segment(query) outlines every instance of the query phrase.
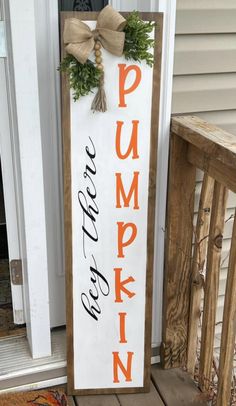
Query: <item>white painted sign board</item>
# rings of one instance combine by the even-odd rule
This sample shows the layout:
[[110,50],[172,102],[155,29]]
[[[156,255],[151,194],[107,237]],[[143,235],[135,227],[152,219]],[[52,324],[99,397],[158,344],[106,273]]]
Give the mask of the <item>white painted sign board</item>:
[[[79,394],[132,392],[148,390],[149,383],[151,320],[152,273],[154,229],[156,152],[158,126],[160,46],[155,48],[155,67],[151,68],[144,63],[137,63],[113,56],[103,49],[103,58],[108,109],[107,113],[93,113],[90,108],[94,95],[85,96],[75,103],[65,79],[63,89],[63,111],[65,182],[65,208],[67,275],[68,374],[69,392]],[[78,13],[78,18],[86,20],[91,29],[95,29],[96,23],[90,14]],[[158,32],[160,32],[161,16],[158,12],[151,17],[158,22]],[[63,19],[70,17],[70,13],[64,13]]]

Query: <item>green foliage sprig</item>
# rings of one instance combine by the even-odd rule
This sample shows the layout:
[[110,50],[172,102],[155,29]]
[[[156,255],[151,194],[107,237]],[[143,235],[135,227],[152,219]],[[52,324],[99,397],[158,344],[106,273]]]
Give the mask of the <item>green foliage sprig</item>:
[[132,59],[138,62],[145,61],[148,66],[152,67],[154,62],[154,56],[150,51],[154,46],[154,40],[149,37],[149,35],[153,30],[156,24],[152,22],[146,22],[141,19],[138,12],[134,11],[128,16],[127,20],[127,24],[124,29],[125,35],[124,55],[127,60]]
[[[155,23],[142,21],[138,12],[134,11],[128,16],[126,25],[124,30],[125,34],[124,56],[128,60],[132,59],[137,62],[146,61],[148,66],[152,67],[154,62],[154,56],[150,51],[154,46],[154,40],[149,37],[149,35],[155,27]],[[67,55],[61,63],[58,69],[59,70],[68,74],[70,86],[73,90],[73,98],[75,102],[81,97],[89,94],[95,88],[99,87],[99,84],[102,73],[90,59],[84,64],[79,63],[76,58],[71,55]]]
[[70,86],[73,90],[73,100],[76,101],[82,96],[88,95],[93,89],[98,87],[100,79],[102,72],[96,67],[94,63],[89,60],[84,64],[80,64],[75,57],[71,55],[67,55],[63,60],[60,65],[58,69],[62,72],[68,73]]

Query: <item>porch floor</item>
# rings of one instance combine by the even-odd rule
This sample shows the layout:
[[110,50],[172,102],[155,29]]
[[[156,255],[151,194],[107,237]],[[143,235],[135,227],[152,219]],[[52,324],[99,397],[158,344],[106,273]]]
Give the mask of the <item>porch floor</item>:
[[[26,337],[17,337],[0,340],[0,390],[1,394],[18,391],[31,390],[37,390],[51,386],[64,386],[66,379],[66,340],[65,329],[60,329],[52,332],[52,347],[53,355],[47,358],[36,360],[32,360],[29,350]],[[195,384],[187,373],[179,369],[163,370],[158,364],[152,365],[152,373],[151,392],[146,394],[85,396],[69,397],[69,406],[207,406],[207,402],[203,400],[202,396]]]
[[201,394],[189,375],[180,369],[166,370],[162,370],[157,364],[152,367],[152,376],[151,389],[150,393],[144,394],[114,395],[105,395],[69,397],[69,405],[72,406],[207,406],[208,403],[203,399]]

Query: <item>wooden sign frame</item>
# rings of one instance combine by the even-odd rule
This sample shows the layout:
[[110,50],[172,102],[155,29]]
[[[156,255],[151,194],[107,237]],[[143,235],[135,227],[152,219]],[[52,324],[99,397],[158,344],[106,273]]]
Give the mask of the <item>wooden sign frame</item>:
[[[71,144],[70,121],[70,90],[67,76],[62,73],[62,124],[63,146],[64,176],[64,211],[65,233],[65,252],[66,274],[67,338],[67,354],[68,394],[78,395],[99,394],[149,392],[150,384],[151,344],[152,302],[152,291],[153,269],[154,247],[155,204],[156,196],[156,182],[159,112],[160,86],[161,67],[162,37],[163,16],[162,13],[140,13],[141,17],[144,21],[152,21],[156,22],[155,35],[155,40],[153,78],[153,86],[151,120],[149,180],[148,197],[148,213],[147,222],[148,226],[147,237],[147,259],[146,282],[145,323],[144,373],[143,387],[89,389],[75,389],[74,382],[74,353],[73,330],[73,285],[72,262],[72,206],[71,183]],[[90,21],[97,20],[98,12],[61,12],[61,33],[63,33],[65,19],[75,17],[83,21]],[[63,41],[61,45],[62,51],[62,56],[65,56]],[[128,13],[122,13],[123,17],[127,17]]]

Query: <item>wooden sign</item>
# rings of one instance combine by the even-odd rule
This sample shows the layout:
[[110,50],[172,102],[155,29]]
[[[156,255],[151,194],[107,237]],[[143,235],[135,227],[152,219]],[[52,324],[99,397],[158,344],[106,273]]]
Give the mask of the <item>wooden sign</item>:
[[[67,304],[68,370],[68,393],[73,394],[120,393],[144,392],[149,390],[151,351],[152,285],[154,241],[155,191],[160,82],[162,15],[158,13],[142,13],[142,19],[156,22],[156,28],[152,34],[155,38],[154,56],[155,60],[154,69],[145,64],[128,61],[123,57],[115,57],[103,49],[103,54],[108,111],[104,113],[94,113],[90,110],[93,94],[81,98],[78,102],[74,102],[69,89],[68,79],[64,76],[62,82],[63,128],[64,150],[66,266]],[[62,33],[65,19],[73,16],[84,21],[94,30],[98,13],[62,13]]]

